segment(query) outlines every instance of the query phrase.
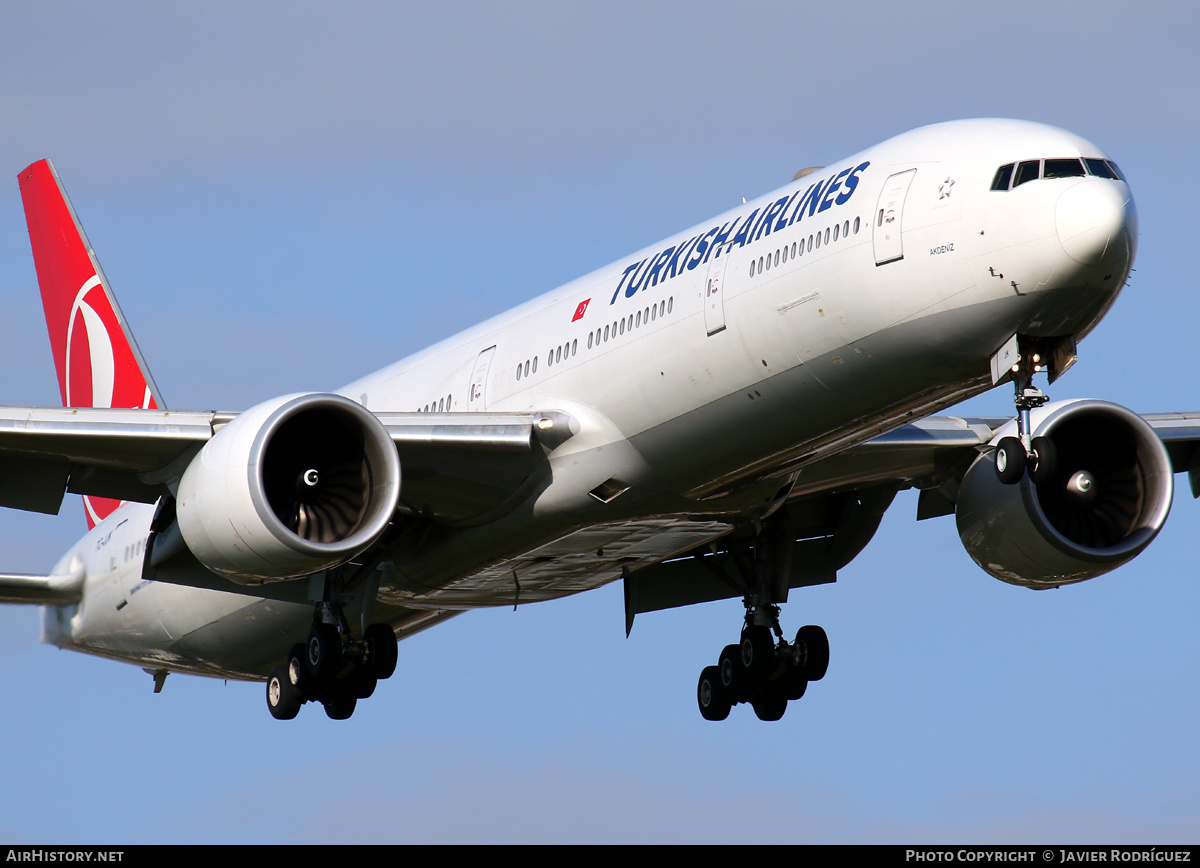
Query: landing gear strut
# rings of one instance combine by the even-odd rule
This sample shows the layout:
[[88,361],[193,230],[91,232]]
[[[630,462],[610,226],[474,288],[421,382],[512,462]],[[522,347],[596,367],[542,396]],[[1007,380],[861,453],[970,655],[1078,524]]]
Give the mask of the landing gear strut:
[[386,624],[373,624],[367,627],[360,639],[354,639],[341,607],[335,603],[323,602],[317,606],[314,623],[305,643],[294,644],[284,665],[272,667],[266,686],[267,703],[272,716],[281,720],[295,718],[304,702],[320,702],[331,719],[344,720],[352,715],[359,700],[368,698],[373,694],[378,680],[389,678],[396,669],[398,655],[397,640],[391,627]]
[[829,645],[824,629],[815,625],[801,627],[792,643],[785,639],[779,622],[780,604],[787,599],[788,581],[795,544],[795,534],[785,516],[777,515],[764,525],[758,524],[754,541],[740,550],[731,552],[746,593],[742,601],[746,611],[738,643],[726,646],[720,653],[717,665],[704,667],[696,691],[701,715],[707,720],[724,720],[736,704],[749,703],[760,720],[778,721],[785,713],[788,702],[803,697],[810,682],[822,679],[828,669]]
[[1044,369],[1043,361],[1039,353],[1026,351],[1018,355],[1011,371],[1015,391],[1014,402],[1017,412],[1018,437],[1003,437],[995,448],[994,459],[997,476],[1003,484],[1017,484],[1027,470],[1032,483],[1040,483],[1052,476],[1058,462],[1053,441],[1046,437],[1032,437],[1030,411],[1040,407],[1049,400],[1048,396],[1032,384],[1033,375]]

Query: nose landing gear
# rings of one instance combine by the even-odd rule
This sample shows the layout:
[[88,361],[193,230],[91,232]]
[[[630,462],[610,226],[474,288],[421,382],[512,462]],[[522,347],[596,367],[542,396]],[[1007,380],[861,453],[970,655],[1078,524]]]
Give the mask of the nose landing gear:
[[1010,485],[1018,483],[1026,472],[1036,485],[1052,477],[1057,465],[1057,455],[1053,441],[1046,437],[1032,437],[1030,411],[1044,405],[1050,398],[1032,384],[1033,375],[1045,367],[1040,354],[1026,350],[1017,356],[1011,370],[1015,391],[1014,402],[1017,412],[1018,437],[1003,437],[995,448],[994,459],[997,476],[1001,483]]

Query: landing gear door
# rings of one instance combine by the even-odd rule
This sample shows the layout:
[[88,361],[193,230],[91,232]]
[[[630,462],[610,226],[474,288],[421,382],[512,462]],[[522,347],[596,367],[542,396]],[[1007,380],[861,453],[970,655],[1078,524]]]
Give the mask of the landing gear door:
[[491,346],[480,353],[475,363],[472,374],[467,407],[468,411],[483,411],[486,407],[486,385],[492,360],[497,346]]
[[891,175],[887,180],[880,195],[873,222],[873,236],[875,260],[877,266],[903,259],[902,238],[902,220],[904,204],[908,191],[917,169],[911,169],[904,172]]
[[723,303],[725,276],[726,267],[729,261],[728,250],[724,250],[722,255],[715,259],[709,266],[704,293],[704,317],[707,334],[711,336],[724,330],[726,326],[724,316]]

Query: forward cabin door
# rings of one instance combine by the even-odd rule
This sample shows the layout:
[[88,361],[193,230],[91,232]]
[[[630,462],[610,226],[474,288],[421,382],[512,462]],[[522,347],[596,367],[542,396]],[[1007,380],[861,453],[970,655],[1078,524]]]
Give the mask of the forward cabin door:
[[721,256],[713,261],[709,267],[705,286],[704,301],[704,317],[707,334],[711,336],[724,330],[726,326],[724,317],[723,304],[725,273],[729,258],[727,248]]
[[496,349],[494,345],[480,352],[473,369],[468,397],[468,411],[483,411],[486,407],[486,385],[491,363]]
[[879,266],[903,259],[902,238],[902,220],[904,204],[909,189],[917,169],[911,169],[904,172],[891,175],[887,180],[880,195],[873,223],[873,234],[875,262]]

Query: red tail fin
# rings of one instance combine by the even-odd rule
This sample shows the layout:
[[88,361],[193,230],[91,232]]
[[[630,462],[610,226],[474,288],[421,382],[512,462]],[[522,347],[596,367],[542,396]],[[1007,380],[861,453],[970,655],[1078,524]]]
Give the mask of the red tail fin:
[[[162,408],[161,398],[50,160],[35,162],[18,175],[40,290],[64,407]],[[84,496],[89,527],[116,509],[120,501]]]

